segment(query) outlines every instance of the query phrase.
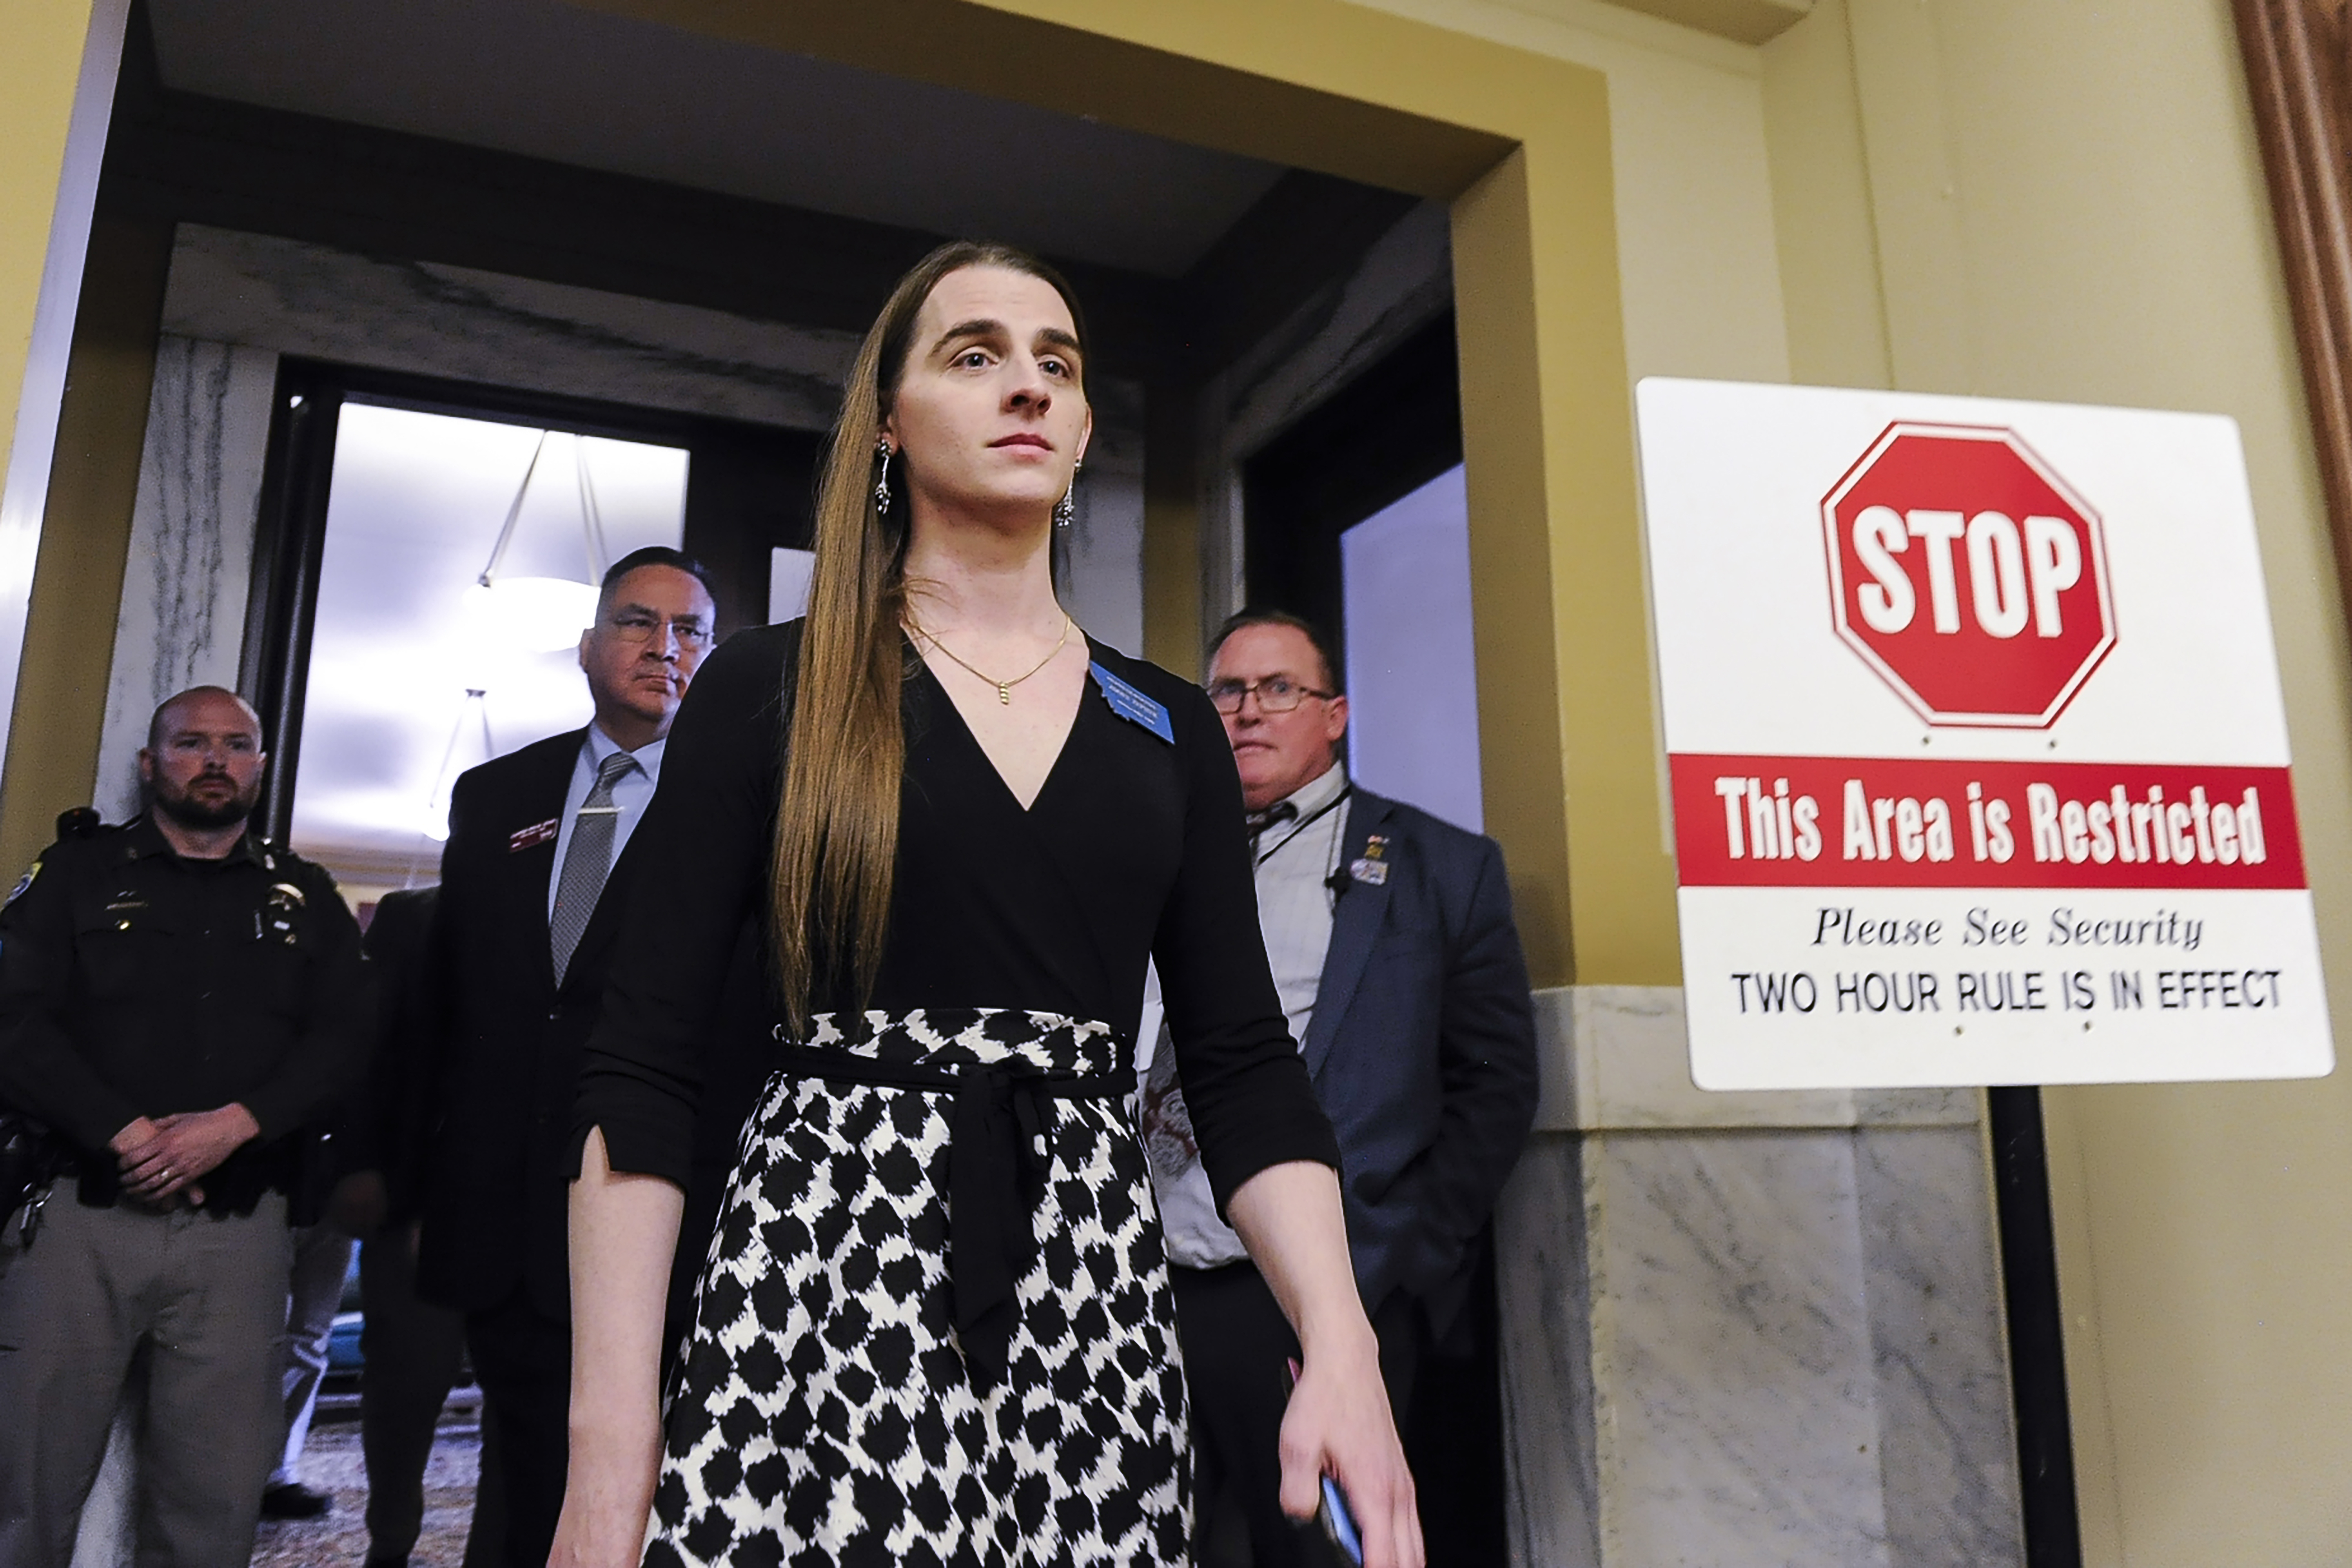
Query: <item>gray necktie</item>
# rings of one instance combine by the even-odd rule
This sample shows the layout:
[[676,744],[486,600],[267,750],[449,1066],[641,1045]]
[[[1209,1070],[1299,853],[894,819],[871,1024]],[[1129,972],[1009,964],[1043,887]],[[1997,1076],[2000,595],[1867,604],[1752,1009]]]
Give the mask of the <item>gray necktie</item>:
[[576,818],[561,872],[551,925],[551,942],[555,980],[561,985],[571,959],[591,919],[610,870],[618,812],[613,801],[614,785],[638,763],[629,752],[617,752],[606,757],[599,766],[596,779]]

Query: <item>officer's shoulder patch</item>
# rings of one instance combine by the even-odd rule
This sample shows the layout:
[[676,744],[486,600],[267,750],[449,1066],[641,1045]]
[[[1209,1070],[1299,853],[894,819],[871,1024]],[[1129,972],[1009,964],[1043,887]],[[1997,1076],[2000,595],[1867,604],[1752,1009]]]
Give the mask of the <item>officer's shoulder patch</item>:
[[37,858],[16,884],[5,901],[0,901],[0,908],[12,903],[31,887],[42,868],[42,861]]

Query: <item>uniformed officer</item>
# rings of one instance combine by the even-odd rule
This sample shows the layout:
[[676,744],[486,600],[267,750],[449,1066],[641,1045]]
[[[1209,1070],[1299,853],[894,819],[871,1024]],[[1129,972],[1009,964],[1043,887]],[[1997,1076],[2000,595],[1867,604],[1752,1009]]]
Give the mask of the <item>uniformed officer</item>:
[[17,1568],[64,1568],[134,1353],[148,1358],[147,1415],[138,1432],[137,1560],[193,1568],[244,1568],[251,1552],[260,1496],[283,1435],[280,1384],[289,1261],[288,1194],[297,1184],[303,1131],[321,1123],[363,1068],[369,1012],[356,924],[326,872],[247,833],[266,763],[257,714],[232,692],[205,686],[174,696],[156,710],[139,763],[149,810],[126,825],[61,840],[43,855],[0,917],[0,1097],[49,1123],[70,1147],[71,1178],[0,1233],[0,1562]]

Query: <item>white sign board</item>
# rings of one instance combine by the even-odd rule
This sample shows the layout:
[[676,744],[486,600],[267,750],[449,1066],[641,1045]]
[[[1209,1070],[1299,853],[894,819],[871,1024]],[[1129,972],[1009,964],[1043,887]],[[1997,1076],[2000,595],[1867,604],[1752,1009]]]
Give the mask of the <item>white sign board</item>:
[[2290,775],[2288,742],[2242,457],[2234,422],[2215,416],[1895,394],[1645,379],[1637,391],[1649,563],[1672,802],[1693,1079],[1711,1089],[2284,1078],[2326,1074],[2334,1058]]

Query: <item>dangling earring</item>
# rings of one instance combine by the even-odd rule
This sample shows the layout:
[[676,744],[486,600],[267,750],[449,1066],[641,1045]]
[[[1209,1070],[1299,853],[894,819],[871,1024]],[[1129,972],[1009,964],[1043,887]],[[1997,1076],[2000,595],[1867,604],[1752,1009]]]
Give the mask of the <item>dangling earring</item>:
[[1066,530],[1071,526],[1075,516],[1074,496],[1076,478],[1082,466],[1081,462],[1074,462],[1072,485],[1055,505],[1053,512],[1055,526],[1058,529]]
[[874,491],[874,500],[877,516],[887,516],[890,509],[892,497],[888,482],[888,465],[894,452],[886,436],[877,439],[877,449],[878,463],[877,477]]

